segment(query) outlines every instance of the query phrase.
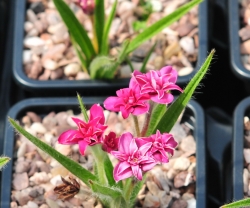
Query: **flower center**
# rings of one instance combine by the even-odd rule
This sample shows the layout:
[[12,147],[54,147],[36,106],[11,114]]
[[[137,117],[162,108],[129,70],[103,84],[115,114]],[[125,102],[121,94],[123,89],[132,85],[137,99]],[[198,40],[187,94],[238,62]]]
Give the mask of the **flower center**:
[[163,143],[158,142],[154,142],[153,145],[155,148],[160,149],[164,149],[163,145],[161,144]]
[[138,152],[136,152],[130,156],[129,155],[128,162],[129,163],[132,165],[138,165],[140,158],[141,155],[140,152],[136,151]]

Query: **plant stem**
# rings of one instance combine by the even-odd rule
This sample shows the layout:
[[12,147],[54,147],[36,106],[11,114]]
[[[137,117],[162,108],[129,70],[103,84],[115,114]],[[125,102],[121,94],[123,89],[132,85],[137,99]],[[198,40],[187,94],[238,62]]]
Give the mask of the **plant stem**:
[[107,156],[106,152],[103,151],[100,144],[95,144],[97,145],[91,146],[91,152],[95,160],[96,164],[97,171],[98,175],[99,182],[103,185],[107,185],[108,184],[107,181],[104,165],[104,162]]
[[146,116],[142,130],[141,135],[143,137],[144,137],[148,129],[149,123],[152,113],[153,108],[154,106],[154,104],[151,100],[149,101],[150,107],[149,111],[146,115]]
[[138,119],[136,116],[133,116],[132,115],[133,119],[135,126],[135,128],[137,136],[138,137],[142,136],[140,134],[139,124]]
[[125,199],[125,200],[129,200],[131,191],[133,189],[132,182],[133,181],[132,178],[127,178],[125,181],[124,187],[123,190],[123,195]]
[[99,51],[98,47],[98,44],[96,32],[94,25],[95,25],[94,15],[89,15],[90,19],[92,23],[92,27],[93,33],[92,43],[96,53],[98,54],[98,49]]

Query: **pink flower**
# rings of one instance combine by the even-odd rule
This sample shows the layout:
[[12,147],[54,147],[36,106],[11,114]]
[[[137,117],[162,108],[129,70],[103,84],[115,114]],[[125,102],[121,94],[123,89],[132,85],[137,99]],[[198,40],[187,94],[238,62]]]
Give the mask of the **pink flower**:
[[167,163],[169,160],[167,153],[168,153],[171,155],[175,154],[174,153],[174,150],[178,143],[174,140],[173,135],[166,133],[161,134],[159,130],[157,130],[156,134],[149,136],[151,137],[146,137],[138,138],[137,140],[137,144],[139,145],[143,145],[148,143],[152,143],[152,146],[150,150],[149,150],[151,153],[153,158],[157,161],[163,163]]
[[95,7],[95,3],[94,0],[79,0],[79,4],[85,14],[90,15],[92,15],[94,12]]
[[114,132],[110,132],[107,136],[106,134],[104,140],[103,138],[103,143],[102,148],[103,150],[109,153],[113,150],[117,150],[118,148],[118,138],[116,138],[116,134]]
[[117,112],[121,111],[122,115],[124,119],[128,117],[130,113],[134,115],[139,115],[149,111],[149,105],[147,102],[150,98],[150,96],[146,94],[142,95],[140,92],[139,86],[135,86],[134,88],[126,88],[118,90],[116,93],[118,97],[111,97],[107,98],[104,102],[104,107],[109,110],[111,110]]
[[138,180],[142,180],[142,171],[147,171],[151,169],[157,164],[153,158],[152,158],[148,155],[148,151],[151,147],[152,143],[149,142],[140,146],[136,142],[136,138],[133,138],[132,134],[128,132],[129,133],[125,133],[120,137],[118,147],[118,151],[111,151],[111,154],[115,156],[119,161],[119,163],[115,166],[113,174],[116,182],[132,176],[135,176]]
[[77,124],[78,128],[77,130],[69,130],[63,133],[59,136],[58,141],[61,144],[71,145],[72,144],[79,144],[79,149],[81,154],[84,155],[85,150],[87,146],[88,145],[92,146],[98,143],[101,143],[104,130],[108,127],[104,125],[105,119],[102,107],[98,104],[96,104],[91,107],[90,112],[90,118],[87,124],[86,122],[85,122],[77,118],[72,118],[73,121]]
[[175,70],[170,66],[165,66],[167,67],[164,67],[158,71],[150,70],[148,73],[144,74],[138,71],[134,71],[132,75],[132,78],[130,82],[130,87],[136,86],[137,84],[141,87],[140,88],[142,94],[149,94],[151,98],[150,99],[156,103],[167,104],[172,102],[174,98],[172,94],[170,94],[169,90],[178,90],[182,92],[181,88],[175,84],[177,80],[177,71]]

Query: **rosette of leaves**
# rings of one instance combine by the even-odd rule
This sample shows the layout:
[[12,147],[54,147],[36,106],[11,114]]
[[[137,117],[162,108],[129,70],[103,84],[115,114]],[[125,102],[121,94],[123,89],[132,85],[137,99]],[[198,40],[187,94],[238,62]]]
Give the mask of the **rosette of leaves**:
[[[196,5],[202,2],[202,0],[193,0],[189,2],[177,9],[172,13],[164,17],[150,26],[145,28],[133,39],[125,41],[118,54],[117,57],[109,57],[109,45],[108,36],[112,21],[116,13],[117,1],[113,4],[110,14],[106,19],[105,15],[104,0],[95,0],[95,6],[94,10],[90,15],[90,19],[92,20],[93,28],[93,38],[90,39],[86,31],[67,4],[62,0],[53,0],[56,7],[69,31],[72,43],[75,49],[83,70],[90,75],[91,79],[113,79],[120,64],[126,60],[129,62],[128,55],[144,42],[148,40],[165,28],[180,18]],[[145,66],[148,59],[146,56],[141,71],[145,70]],[[149,56],[153,50],[151,50],[148,55]],[[130,69],[133,69],[132,65]]]

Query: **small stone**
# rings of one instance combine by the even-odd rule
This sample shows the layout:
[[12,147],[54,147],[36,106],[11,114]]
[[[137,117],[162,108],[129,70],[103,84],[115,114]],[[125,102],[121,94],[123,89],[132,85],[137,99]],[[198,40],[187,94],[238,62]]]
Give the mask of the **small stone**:
[[53,80],[59,79],[63,77],[64,73],[64,72],[62,68],[57,68],[59,69],[56,69],[52,71],[51,72],[50,79]]
[[57,176],[52,177],[50,181],[50,182],[53,186],[57,186],[63,183],[61,179],[61,175],[55,175]]
[[27,33],[33,29],[34,27],[34,26],[31,22],[27,21],[24,23],[24,28]]
[[81,71],[79,71],[76,76],[75,79],[78,80],[89,80],[90,78],[89,74],[85,72]]
[[179,44],[178,42],[174,42],[172,43],[168,46],[166,48],[164,51],[164,59],[168,59],[172,56],[178,54],[181,49]]
[[188,135],[187,137],[183,139],[180,145],[180,149],[184,151],[185,152],[196,152],[196,143],[193,136],[192,135]]
[[35,202],[29,201],[27,204],[29,208],[38,208],[38,206]]
[[50,130],[57,125],[57,119],[53,116],[48,116],[50,115],[46,116],[45,116],[42,121],[43,126],[47,129]]
[[179,77],[180,76],[184,76],[189,74],[193,72],[194,68],[192,67],[185,67],[181,68],[178,72]]
[[33,10],[33,11],[35,14],[40,13],[45,11],[45,7],[43,3],[44,2],[34,2],[30,5],[30,9]]
[[58,141],[55,145],[55,149],[59,152],[66,156],[69,155],[70,155],[71,151],[71,149],[70,145],[64,145],[58,143]]
[[41,38],[37,37],[26,37],[24,40],[24,46],[28,48],[32,48],[42,46],[46,45],[45,44],[45,43]]
[[151,193],[147,193],[145,197],[145,199],[143,205],[144,208],[156,207],[160,207],[160,200],[157,196],[153,196]]
[[196,208],[196,199],[194,198],[187,200],[188,206],[188,208]]
[[37,165],[41,172],[50,173],[50,165],[46,163],[43,163],[39,166]]
[[28,202],[29,201],[30,201],[29,193],[31,190],[31,188],[29,187],[20,191],[15,191],[13,194],[13,195],[15,199],[18,203],[21,206],[25,206]]
[[28,176],[26,172],[22,173],[16,173],[14,174],[14,178],[12,182],[13,186],[14,189],[18,191],[24,189],[28,187],[29,183],[29,181]]
[[187,170],[190,165],[190,163],[189,159],[182,157],[180,157],[176,159],[173,167],[175,170],[181,170],[179,171]]
[[250,54],[250,40],[246,40],[248,41],[244,41],[242,44],[241,42],[240,49],[241,54]]
[[47,131],[45,127],[44,127],[42,123],[38,122],[40,123],[37,122],[34,122],[30,127],[30,129],[35,131],[36,133],[45,134]]
[[17,157],[19,158],[24,156],[26,152],[27,147],[27,143],[25,142],[23,142],[20,146],[17,152]]
[[51,70],[47,69],[44,69],[43,73],[38,77],[38,80],[49,80],[49,78],[51,74]]
[[179,25],[176,30],[178,33],[180,37],[182,37],[188,35],[195,27],[195,25],[191,24],[193,23],[188,22],[185,24]]
[[61,177],[66,177],[69,173],[69,171],[65,168],[61,166],[58,166],[53,168],[52,167],[51,172],[52,176],[54,177],[58,175],[63,176]]
[[179,42],[180,45],[183,50],[189,54],[193,54],[195,51],[194,41],[193,38],[186,36],[187,37],[182,37]]
[[185,200],[181,199],[176,199],[178,200],[174,201],[171,207],[172,208],[187,208],[188,206],[188,204]]
[[48,205],[44,204],[43,204],[38,208],[49,208]]
[[37,17],[35,13],[33,13],[35,12],[30,9],[29,8],[26,12],[27,16],[27,20],[31,22],[32,23],[36,22],[37,21]]
[[31,63],[32,61],[32,57],[31,50],[24,50],[23,53],[23,64]]
[[50,59],[47,59],[43,61],[43,67],[50,70],[55,70],[58,66],[57,67],[57,62],[54,61]]
[[64,69],[64,74],[67,76],[76,76],[78,72],[82,71],[81,70],[81,66],[80,65],[76,63],[74,63],[67,65]]
[[41,122],[41,120],[40,115],[39,117],[36,113],[32,112],[27,112],[26,115],[29,116],[32,122]]
[[16,173],[20,173],[27,172],[29,168],[29,162],[27,161],[17,161],[17,163],[15,167],[15,171]]
[[179,173],[175,176],[174,181],[174,187],[177,188],[181,188],[179,187],[185,186],[185,184],[188,173],[187,171],[183,171]]
[[33,182],[38,185],[42,183],[45,183],[49,181],[50,179],[49,175],[47,173],[43,172],[37,172],[29,179],[32,183]]
[[10,204],[10,208],[18,208],[18,206],[16,202],[12,201]]
[[247,162],[245,163],[250,163],[250,149],[249,148],[247,149],[244,148],[243,152],[245,161]]

